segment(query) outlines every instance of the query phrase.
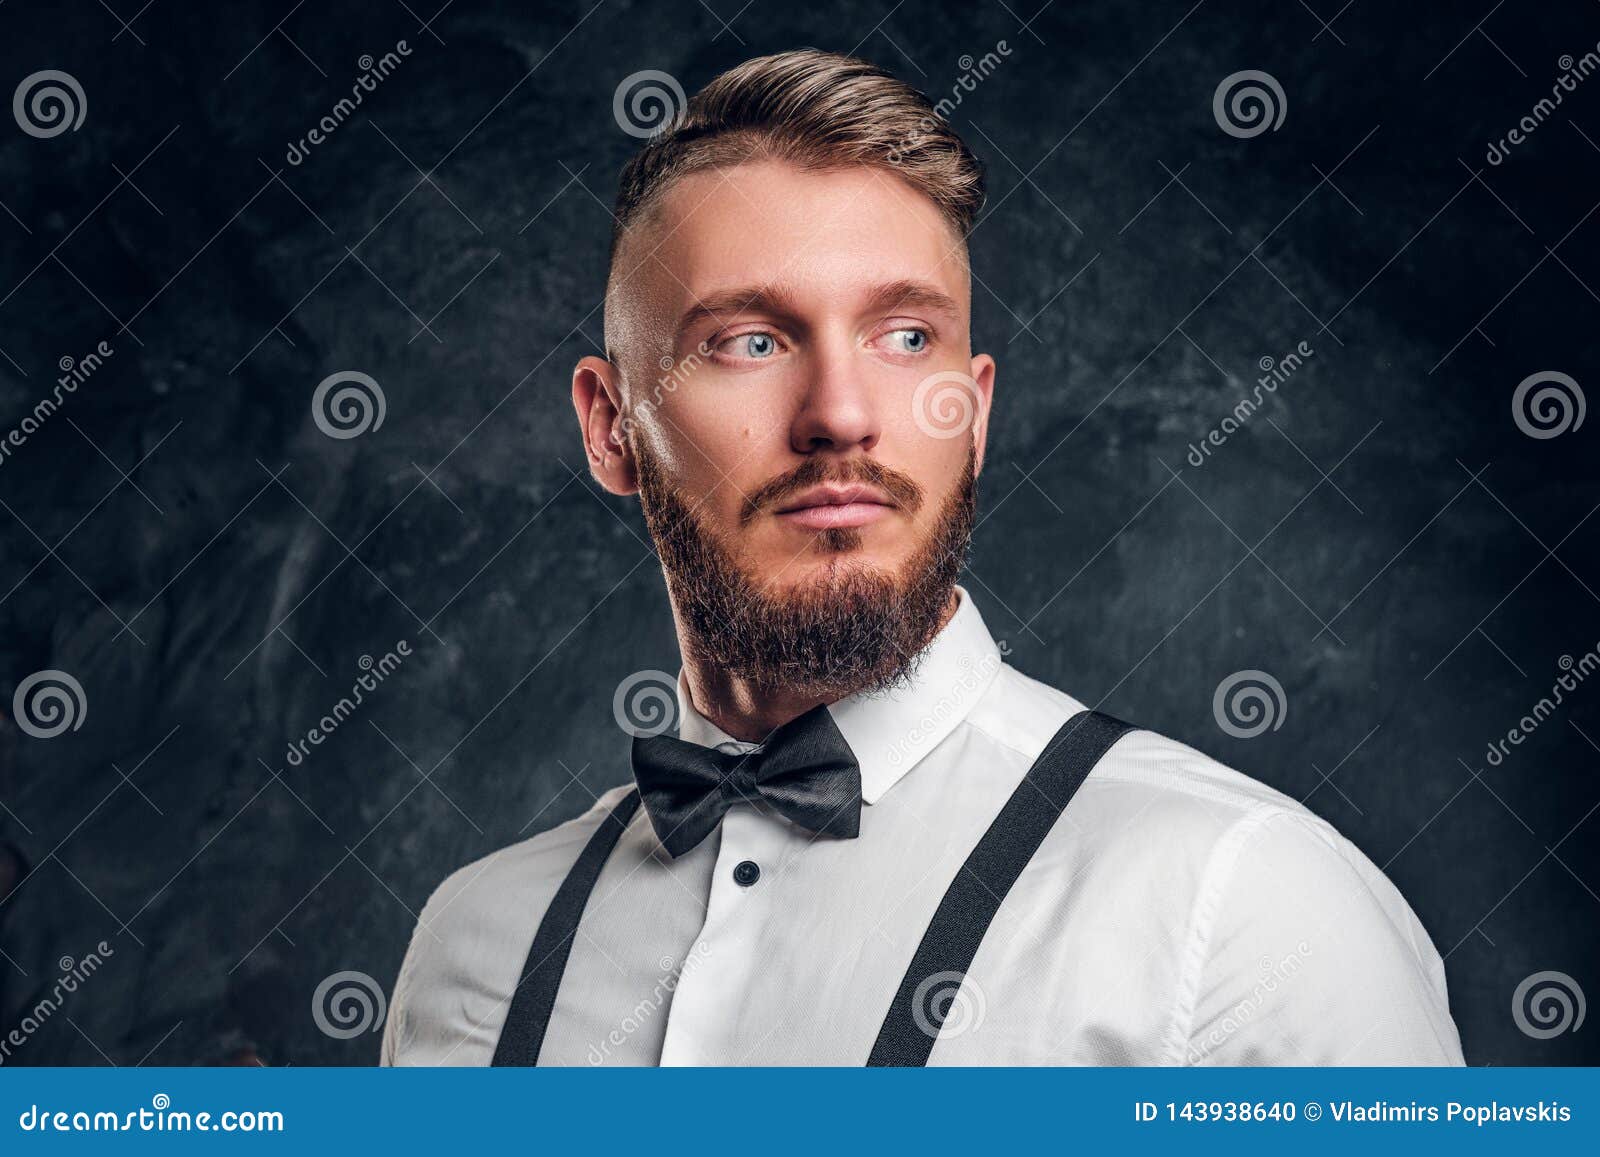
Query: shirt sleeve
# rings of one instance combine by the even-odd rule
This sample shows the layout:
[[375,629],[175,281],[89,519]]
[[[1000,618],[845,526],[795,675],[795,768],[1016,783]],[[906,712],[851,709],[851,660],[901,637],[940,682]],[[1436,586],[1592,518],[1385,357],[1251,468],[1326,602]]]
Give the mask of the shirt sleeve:
[[[502,1008],[502,1001],[483,987],[482,972],[493,962],[513,959],[500,943],[486,944],[483,932],[491,909],[479,909],[496,892],[496,876],[481,880],[497,860],[490,855],[447,876],[422,907],[389,999],[389,1008],[378,1058],[378,1066],[435,1066],[488,1063],[500,1025],[486,1032],[485,1021],[491,1010]],[[501,931],[517,936],[518,923],[508,923]]]
[[1450,1015],[1443,963],[1423,927],[1393,884],[1361,851],[1312,813],[1275,808],[1243,817],[1219,843],[1191,923],[1187,982],[1179,999],[1180,1038],[1187,1053],[1177,1063],[1196,1065],[1463,1065],[1458,1032]]
[[[473,977],[485,954],[478,951],[480,940],[471,933],[476,917],[469,902],[454,903],[484,875],[483,860],[456,871],[437,887],[421,910],[390,995],[379,1058],[379,1066],[470,1064],[477,1050],[468,1046],[481,1026],[469,1012],[465,993],[476,991]],[[484,885],[484,892],[492,890],[492,880]],[[495,1001],[485,1007],[499,1007]]]
[[406,984],[411,968],[416,939],[414,934],[410,942],[388,1002],[387,1013],[382,1035],[378,1065],[382,1067],[399,1065],[398,1051],[399,1027],[409,1011],[406,1005]]

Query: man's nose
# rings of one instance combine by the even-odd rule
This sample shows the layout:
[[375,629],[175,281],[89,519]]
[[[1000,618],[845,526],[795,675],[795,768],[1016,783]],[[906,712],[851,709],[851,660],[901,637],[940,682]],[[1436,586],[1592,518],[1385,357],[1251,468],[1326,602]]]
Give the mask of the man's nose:
[[791,445],[797,453],[812,453],[823,449],[844,450],[872,450],[881,435],[881,421],[876,400],[852,341],[841,338],[813,346],[802,383],[803,395],[791,427]]

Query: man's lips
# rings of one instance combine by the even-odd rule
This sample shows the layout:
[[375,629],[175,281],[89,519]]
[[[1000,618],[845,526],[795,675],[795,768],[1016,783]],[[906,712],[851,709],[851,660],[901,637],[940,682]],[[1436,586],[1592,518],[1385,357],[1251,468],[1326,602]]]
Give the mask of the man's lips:
[[883,491],[868,485],[835,485],[812,486],[785,502],[775,513],[778,518],[795,526],[813,530],[861,526],[878,520],[894,510],[892,502]]

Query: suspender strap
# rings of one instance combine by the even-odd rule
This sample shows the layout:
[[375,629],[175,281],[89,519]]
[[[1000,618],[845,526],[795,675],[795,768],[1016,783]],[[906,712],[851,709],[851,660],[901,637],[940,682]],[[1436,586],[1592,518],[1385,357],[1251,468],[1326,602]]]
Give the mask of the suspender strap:
[[594,832],[552,900],[539,925],[498,1041],[492,1063],[496,1066],[536,1065],[575,935],[588,900],[608,858],[640,805],[641,798],[636,788],[627,792]]
[[1043,842],[1080,785],[1112,744],[1133,726],[1098,712],[1086,711],[1074,715],[1056,733],[968,857],[944,895],[891,1004],[867,1063],[871,1066],[925,1066],[939,1032],[983,938],[1010,888]]

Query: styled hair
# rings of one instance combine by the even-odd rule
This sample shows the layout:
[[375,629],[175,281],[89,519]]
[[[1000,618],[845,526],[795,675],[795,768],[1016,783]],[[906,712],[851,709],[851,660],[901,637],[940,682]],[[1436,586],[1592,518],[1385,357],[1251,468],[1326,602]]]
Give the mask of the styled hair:
[[675,181],[694,172],[756,160],[782,160],[806,169],[831,170],[864,164],[893,174],[930,199],[964,242],[985,199],[983,165],[921,92],[879,67],[858,58],[809,48],[751,59],[723,73],[688,100],[681,119],[646,144],[621,172],[610,255],[613,263],[626,231]]

